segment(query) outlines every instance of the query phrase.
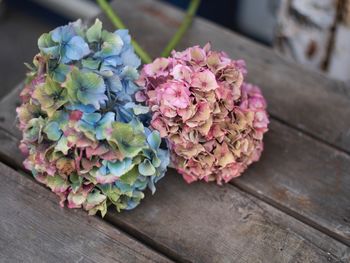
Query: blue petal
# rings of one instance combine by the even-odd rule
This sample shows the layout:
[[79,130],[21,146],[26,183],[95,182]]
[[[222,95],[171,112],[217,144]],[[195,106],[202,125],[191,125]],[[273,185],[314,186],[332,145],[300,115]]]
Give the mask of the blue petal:
[[129,201],[128,199],[127,208],[126,206],[125,210],[131,210],[135,208],[135,207],[139,205],[140,201],[139,200],[135,201],[131,199]]
[[93,124],[97,122],[101,119],[101,114],[97,113],[85,113],[82,117],[83,120],[89,123]]
[[89,93],[78,90],[77,95],[78,100],[84,104],[85,105],[92,105],[95,109],[99,110],[101,106],[100,104],[104,101],[109,99],[108,98],[105,94],[95,93]]
[[117,188],[123,193],[127,193],[132,191],[133,190],[133,186],[130,186],[130,185],[123,182],[119,180],[118,180],[114,183]]
[[123,175],[129,171],[132,167],[132,159],[128,158],[127,158],[122,161],[116,161],[115,163],[109,162],[108,161],[108,165],[107,165],[109,169],[111,174],[115,176],[119,177]]
[[107,167],[104,165],[102,166],[98,169],[98,173],[104,176],[108,175],[107,174]]
[[134,188],[140,190],[144,190],[147,186],[149,179],[148,181],[148,177],[140,176],[139,176],[137,180],[134,184]]
[[151,176],[148,182],[148,187],[151,191],[153,195],[154,194],[156,190],[155,183],[155,179],[154,181],[155,176]]
[[118,92],[122,90],[123,86],[121,82],[119,77],[115,74],[112,75],[112,76],[106,79],[106,83],[109,88],[114,92]]
[[67,65],[63,64],[59,64],[52,72],[53,78],[56,81],[62,83],[66,80],[67,74],[69,73],[70,69],[71,68]]
[[159,148],[161,143],[161,139],[160,134],[158,131],[155,130],[151,132],[152,133],[148,135],[147,140],[148,144],[152,147],[151,148],[155,150]]
[[124,46],[130,45],[131,43],[131,38],[129,34],[129,31],[126,29],[118,29],[120,30],[116,30],[115,33],[116,34],[120,36],[124,44]]
[[40,48],[41,51],[48,55],[52,56],[52,58],[57,58],[59,55],[59,46],[55,46],[51,47],[44,47]]
[[123,63],[124,65],[133,67],[138,68],[140,66],[141,62],[140,58],[137,56],[133,50],[134,49],[129,49],[122,53],[122,57]]
[[96,137],[99,141],[100,140],[106,139],[105,135],[105,131],[107,127],[111,127],[112,122],[114,122],[115,118],[115,113],[113,112],[107,112],[104,117],[100,120],[96,129]]
[[62,134],[62,132],[59,127],[59,124],[56,122],[49,122],[44,129],[44,131],[47,135],[49,140],[55,141],[59,140]]
[[69,25],[63,26],[57,28],[52,31],[52,40],[58,43],[67,42],[76,34],[74,29],[72,25],[70,23]]
[[65,54],[69,59],[74,60],[78,60],[82,58],[90,53],[90,50],[88,44],[79,36],[74,36],[68,43],[65,48],[66,48],[66,52]]
[[165,173],[170,162],[169,150],[158,149],[157,154],[158,158],[162,161],[161,162],[159,169],[161,173]]
[[125,66],[122,70],[121,74],[120,74],[123,79],[130,80],[134,81],[135,80],[139,77],[139,74],[136,68],[129,66]]
[[92,105],[75,104],[70,104],[72,105],[66,105],[65,108],[69,110],[77,110],[81,111],[85,113],[91,113],[95,112],[95,107]]

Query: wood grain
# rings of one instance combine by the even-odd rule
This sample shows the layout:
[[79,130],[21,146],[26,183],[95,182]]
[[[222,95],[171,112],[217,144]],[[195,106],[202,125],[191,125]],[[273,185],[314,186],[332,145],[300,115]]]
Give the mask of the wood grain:
[[[314,137],[347,151],[350,145],[350,135],[346,131],[349,127],[346,117],[350,113],[349,102],[350,94],[346,86],[339,82],[328,80],[322,75],[304,70],[278,57],[271,51],[201,19],[197,19],[179,48],[195,44],[203,44],[211,39],[215,49],[224,49],[232,56],[245,58],[249,64],[250,80],[261,85],[269,101],[271,114],[277,119],[288,124],[288,126],[273,120],[266,142],[266,151],[261,162],[251,167],[245,176],[235,182],[238,187],[255,195],[294,216],[349,244],[349,224],[348,220],[349,180],[348,176],[349,156],[287,126],[295,127]],[[223,187],[201,184],[185,185],[180,177],[173,172],[169,172],[166,178],[160,182],[156,196],[147,198],[143,204],[134,211],[120,214],[108,213],[108,220],[149,244],[180,261],[210,262],[348,262],[350,255],[348,247],[255,198],[248,195],[231,185]],[[154,55],[158,54],[181,20],[182,14],[174,9],[161,4],[155,6],[152,0],[134,0],[133,2],[115,1],[114,5],[131,29],[131,33]],[[4,139],[0,145],[1,156],[16,163],[21,159],[19,151],[13,150],[15,133],[13,122],[15,117],[16,91],[0,103],[0,120],[4,118],[0,134],[10,135],[11,140]],[[334,189],[334,193],[326,193]]]
[[[232,58],[242,58],[246,60],[249,72],[247,80],[261,86],[269,105],[268,109],[271,115],[319,139],[334,145],[350,153],[350,103],[350,86],[342,82],[329,79],[325,75],[312,71],[278,56],[274,51],[203,19],[197,18],[178,47],[179,50],[195,45],[203,45],[210,41],[214,49],[226,51]],[[158,56],[163,48],[176,30],[178,24],[182,21],[183,13],[158,1],[152,0],[135,0],[131,2],[118,0],[113,2],[114,8],[126,23],[131,33],[151,55]],[[109,28],[113,28],[101,14],[101,18]]]
[[[114,224],[180,262],[322,262],[347,262],[350,258],[350,248],[251,196],[230,185],[223,187],[202,183],[187,185],[174,170],[170,170],[167,175],[158,185],[156,195],[151,197],[149,192],[141,206],[132,211],[121,213],[110,210],[105,219]],[[59,242],[60,249],[56,253],[63,253],[65,247],[72,247],[83,240],[90,239],[95,246],[88,249],[91,253],[100,251],[96,244],[100,240],[89,231],[88,237],[83,236],[87,229],[93,227],[98,229],[105,226],[102,221],[94,217],[88,217],[81,211],[60,209],[54,195],[26,178],[20,178],[18,174],[0,164],[2,180],[0,191],[0,206],[11,205],[8,209],[1,211],[14,211],[7,215],[1,215],[1,232],[2,241],[11,239],[7,236],[16,232],[16,238],[22,235],[33,235],[30,244],[38,249],[50,242]],[[13,245],[20,241],[16,239],[11,246],[1,246],[0,255],[12,255]],[[103,241],[102,247],[117,247],[107,252],[116,251],[122,253],[114,243],[114,238]],[[34,253],[39,257],[45,257],[57,250],[49,250],[50,246],[44,250]],[[17,256],[21,257],[35,248],[25,246]],[[17,217],[10,227],[7,222]],[[26,227],[17,230],[18,224]],[[35,234],[40,224],[40,234]],[[55,241],[51,241],[49,237],[57,237]],[[29,215],[30,222],[24,221]],[[74,251],[68,255],[75,257]],[[90,226],[84,225],[87,219]],[[73,225],[79,220],[79,226]],[[35,215],[39,219],[32,219]],[[118,242],[122,242],[118,236]]]
[[221,187],[211,184],[200,183],[187,185],[174,170],[170,170],[165,179],[159,183],[156,195],[146,199],[140,207],[135,210],[118,215],[113,212],[108,214],[108,219],[120,226],[124,227],[140,237],[146,237],[161,245],[164,251],[172,250],[183,256],[183,261],[200,262],[334,262],[345,262],[350,259],[350,248],[335,241],[264,203],[240,191],[232,185]]
[[0,176],[1,180],[0,189],[0,252],[1,262],[99,262],[169,262],[171,261],[146,247],[97,217],[89,217],[84,211],[63,209],[57,205],[57,198],[48,190],[35,183],[31,180],[0,163]]
[[291,129],[275,121],[271,121],[270,130],[265,139],[265,150],[260,161],[247,170],[244,176],[233,180],[232,183],[289,213],[307,223],[350,245],[350,157],[346,154],[316,141],[304,134]]
[[[350,161],[348,156],[312,140],[309,136],[303,135],[296,131],[291,131],[285,126],[273,121],[270,132],[267,136],[266,149],[261,162],[249,169],[246,176],[234,181],[237,186],[263,199],[289,213],[350,245],[350,208],[348,204],[350,197],[350,179],[347,175]],[[170,31],[176,26],[176,22],[180,14],[174,9],[161,5],[162,9],[148,5],[153,1],[135,1],[136,9],[140,12],[129,12],[128,25],[137,32],[138,19],[142,18],[143,24],[142,30],[145,34],[137,36],[140,41],[146,45],[152,43],[152,46],[145,46],[155,53],[166,43],[162,43],[169,33],[163,29],[168,27]],[[14,121],[15,115],[14,106],[18,101],[18,89],[1,102],[0,119],[4,119],[3,126],[9,129],[14,135]],[[232,50],[236,49],[234,42],[238,38],[238,42],[247,40],[225,31],[225,35],[232,34],[225,39],[232,44]],[[203,30],[203,23],[207,26],[207,30],[216,26],[199,19],[195,24],[193,30]],[[116,1],[115,5],[117,10],[122,14],[127,13],[129,6],[120,1]],[[249,56],[256,44],[250,42],[246,45],[246,52],[241,53]],[[300,89],[289,87],[289,93],[300,95]],[[284,63],[281,67],[292,72],[297,70],[291,64],[287,67]],[[328,92],[339,99],[339,91],[332,91],[329,87]],[[276,67],[284,61],[277,61],[277,56],[272,54],[276,63],[270,67]],[[338,116],[338,103],[330,113]],[[319,107],[329,107],[318,100],[314,102]],[[313,73],[308,71],[303,80],[309,76],[318,77]],[[318,129],[322,131],[321,125],[323,120],[319,120]],[[155,32],[164,32],[160,38]],[[289,80],[289,71],[283,75]],[[269,100],[274,103],[279,98],[273,98]],[[164,23],[153,23],[157,19]],[[300,111],[300,107],[296,106],[295,111]],[[343,106],[345,112],[349,106]],[[323,83],[322,76],[318,82]],[[193,34],[197,37],[203,34]],[[216,34],[213,29],[211,34]],[[262,59],[257,55],[257,60]],[[303,116],[308,120],[308,115]],[[328,83],[334,83],[328,79]],[[260,72],[259,76],[265,75]],[[251,50],[247,48],[252,45]],[[218,31],[223,30],[217,27]],[[287,95],[286,100],[291,96]],[[166,19],[163,14],[167,14]]]
[[[154,197],[149,197],[134,211],[120,214],[110,211],[107,215],[107,220],[170,257],[179,261],[206,262],[267,262],[297,262],[347,262],[350,258],[350,248],[257,199],[242,192],[234,186],[230,185],[219,187],[213,184],[199,184],[186,185],[178,174],[171,170],[158,186],[158,191]],[[16,167],[20,167],[22,158],[20,153],[16,148],[15,138],[0,130],[0,137],[5,139],[0,142],[0,156],[5,157]],[[289,186],[289,192],[294,191],[294,196],[287,192],[287,198],[271,197],[299,215],[301,212],[295,209],[300,209],[306,218],[310,217],[309,206],[293,206],[293,197],[302,200],[302,195],[295,193],[297,185]],[[283,175],[278,171],[288,159],[276,167],[277,171],[273,171],[273,165],[267,160],[261,161],[271,168],[251,168],[250,177],[259,178],[258,183],[271,174],[275,176],[277,189],[281,188],[278,178]],[[333,218],[321,218],[323,223],[333,219],[337,220],[341,209],[333,208]],[[291,138],[296,132],[283,126],[285,135],[291,131]],[[312,205],[316,198],[311,198],[304,203]],[[344,224],[340,228],[341,235],[346,234]],[[299,172],[292,166],[285,166],[286,169],[295,169],[290,172]],[[266,158],[274,158],[275,153],[271,152]],[[249,187],[249,183],[242,182],[238,185]],[[317,216],[319,210],[311,210]],[[275,194],[264,191],[263,195]],[[266,148],[270,148],[268,139]],[[325,226],[329,233],[333,231]],[[315,215],[309,219],[315,220]],[[307,187],[301,191],[308,191]],[[327,211],[328,206],[323,208]]]

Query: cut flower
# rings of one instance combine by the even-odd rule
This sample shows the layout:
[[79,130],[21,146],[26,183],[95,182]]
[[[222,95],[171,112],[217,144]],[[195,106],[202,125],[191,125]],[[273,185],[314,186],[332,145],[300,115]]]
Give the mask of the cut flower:
[[40,53],[34,57],[33,71],[29,73],[25,86],[21,94],[22,103],[17,109],[19,127],[23,134],[20,147],[25,156],[24,166],[31,171],[36,180],[44,184],[59,196],[61,206],[66,205],[70,208],[83,208],[90,214],[100,213],[104,216],[109,205],[114,205],[118,211],[135,208],[144,196],[144,191],[147,187],[154,193],[156,184],[165,174],[169,161],[169,151],[161,145],[162,140],[158,131],[152,131],[147,127],[150,120],[148,107],[135,103],[135,94],[140,88],[135,82],[138,77],[139,59],[134,52],[127,30],[119,30],[113,33],[103,30],[101,21],[96,20],[95,24],[87,29],[78,21],[56,29],[41,36],[38,42]]
[[189,48],[182,52],[173,52],[170,58],[158,58],[153,63],[145,65],[137,82],[145,87],[136,94],[136,100],[149,106],[153,114],[151,124],[154,129],[159,131],[160,135],[168,140],[173,164],[188,183],[198,180],[215,181],[220,184],[241,175],[244,170],[253,162],[258,160],[263,149],[263,135],[268,129],[269,120],[266,110],[266,102],[259,88],[255,86],[244,82],[244,78],[247,73],[244,61],[233,61],[223,52],[212,51],[208,43],[204,48],[197,46]]

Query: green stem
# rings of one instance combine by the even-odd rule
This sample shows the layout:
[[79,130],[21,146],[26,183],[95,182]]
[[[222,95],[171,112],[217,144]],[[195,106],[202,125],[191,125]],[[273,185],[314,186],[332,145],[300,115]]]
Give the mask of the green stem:
[[[96,0],[100,7],[106,14],[116,28],[123,29],[127,28],[126,27],[122,21],[118,16],[113,10],[106,0]],[[141,60],[145,63],[151,63],[152,59],[151,58],[146,51],[144,51],[140,45],[134,40],[132,38],[132,41],[131,41],[136,53],[140,56]]]
[[182,23],[177,31],[166,47],[163,51],[161,55],[163,57],[167,57],[169,56],[171,52],[178,44],[181,40],[191,24],[194,17],[200,4],[201,0],[191,0],[191,1],[187,10],[186,15]]

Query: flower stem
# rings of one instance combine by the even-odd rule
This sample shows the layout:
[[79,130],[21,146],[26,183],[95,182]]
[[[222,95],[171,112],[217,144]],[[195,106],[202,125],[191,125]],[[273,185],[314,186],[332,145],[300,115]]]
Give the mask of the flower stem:
[[181,40],[191,24],[195,15],[200,4],[201,0],[191,0],[187,10],[186,15],[182,23],[177,31],[161,54],[162,57],[168,57],[173,49],[176,47]]
[[[126,27],[122,21],[114,11],[107,1],[105,0],[96,0],[100,7],[106,14],[116,28],[121,29],[125,29]],[[134,48],[136,53],[140,56],[141,60],[145,63],[150,63],[152,60],[148,53],[144,50],[142,48],[136,41],[132,39],[132,44]]]

